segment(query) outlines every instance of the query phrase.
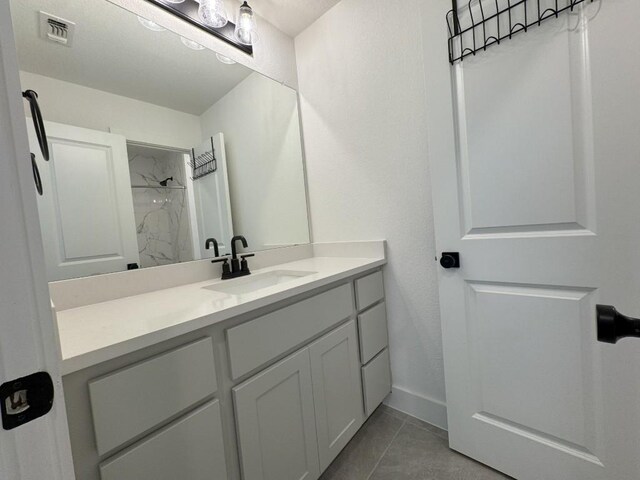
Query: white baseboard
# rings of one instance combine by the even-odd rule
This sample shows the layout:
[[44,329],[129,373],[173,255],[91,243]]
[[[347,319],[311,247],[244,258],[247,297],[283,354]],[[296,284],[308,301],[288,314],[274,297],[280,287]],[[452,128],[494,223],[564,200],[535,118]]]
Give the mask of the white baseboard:
[[383,403],[395,409],[410,415],[447,431],[447,408],[445,403],[427,397],[398,387],[393,387],[392,392]]

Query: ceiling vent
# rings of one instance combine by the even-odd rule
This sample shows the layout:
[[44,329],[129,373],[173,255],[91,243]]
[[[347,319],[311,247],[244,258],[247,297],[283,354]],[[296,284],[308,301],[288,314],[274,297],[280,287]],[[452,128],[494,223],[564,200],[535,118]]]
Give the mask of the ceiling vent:
[[72,43],[75,31],[75,23],[53,15],[41,11],[39,12],[40,24],[40,34],[43,39],[60,44],[65,46],[70,47]]

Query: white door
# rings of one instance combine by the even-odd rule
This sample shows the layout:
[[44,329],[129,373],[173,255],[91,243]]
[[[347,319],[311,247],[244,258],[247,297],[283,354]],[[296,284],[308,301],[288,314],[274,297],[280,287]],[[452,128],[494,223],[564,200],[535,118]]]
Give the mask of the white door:
[[[196,219],[197,218],[198,247],[195,251],[200,253],[200,258],[213,257],[213,250],[206,251],[204,242],[209,238],[214,238],[219,242],[220,255],[231,252],[230,240],[233,236],[232,215],[225,147],[223,133],[218,133],[213,138],[217,168],[215,172],[193,181],[193,187]],[[210,149],[210,139],[205,145]]]
[[18,75],[18,67],[8,2],[2,1],[0,7],[0,385],[39,371],[47,371],[53,379],[55,390],[53,409],[49,414],[12,430],[0,429],[0,479],[5,480],[70,480],[74,478],[62,385],[59,369],[60,351],[45,278],[45,268],[38,222],[34,183],[31,170],[27,135]]
[[51,158],[49,162],[44,161],[39,151],[34,127],[29,122],[29,136],[31,148],[36,155],[43,183],[44,195],[37,198],[49,281],[128,270],[128,264],[139,264],[139,258],[125,136],[45,121]]
[[640,340],[627,339],[614,346],[597,342],[596,304],[612,304],[627,315],[640,316],[640,200],[637,194],[640,176],[640,2],[631,0],[585,2],[573,12],[548,21],[451,67],[447,62],[445,14],[452,2],[438,0],[439,11],[433,8],[423,18],[429,121],[428,133],[436,219],[436,235],[438,252],[460,252],[461,268],[445,270],[438,265],[444,348],[450,447],[521,480],[632,480],[640,478]]

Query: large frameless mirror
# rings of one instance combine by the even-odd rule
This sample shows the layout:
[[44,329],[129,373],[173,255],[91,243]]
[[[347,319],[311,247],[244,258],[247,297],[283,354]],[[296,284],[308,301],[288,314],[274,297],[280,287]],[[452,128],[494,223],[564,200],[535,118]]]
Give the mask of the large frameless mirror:
[[[11,0],[17,42],[22,89],[36,91],[48,138],[50,161],[43,159],[34,126],[28,118],[30,145],[40,171],[43,193],[38,202],[49,281],[197,260],[214,256],[214,249],[205,249],[206,239],[216,238],[220,256],[229,252],[232,235],[245,235],[251,251],[308,243],[310,238],[297,98],[295,91],[104,0]],[[26,116],[31,117],[29,106],[25,105]]]

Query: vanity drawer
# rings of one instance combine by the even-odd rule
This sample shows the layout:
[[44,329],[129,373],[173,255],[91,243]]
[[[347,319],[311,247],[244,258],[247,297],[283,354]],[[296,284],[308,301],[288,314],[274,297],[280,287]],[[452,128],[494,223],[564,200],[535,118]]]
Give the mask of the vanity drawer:
[[383,275],[381,271],[379,271],[359,279],[355,281],[356,289],[356,293],[358,309],[359,311],[364,309],[378,301],[384,298],[384,294]]
[[358,324],[360,343],[360,350],[361,362],[364,364],[368,362],[383,349],[388,346],[388,334],[387,325],[386,306],[384,302],[368,310],[358,316]]
[[362,368],[362,375],[365,407],[366,417],[370,416],[373,412],[382,402],[391,391],[391,382],[390,361],[388,349],[384,349],[382,352]]
[[351,284],[346,284],[339,287],[238,326],[227,330],[227,337],[232,378],[236,379],[318,335],[352,315],[354,308]]
[[89,382],[89,391],[98,453],[102,455],[116,448],[215,393],[217,388],[212,339],[208,337],[100,378]]
[[227,480],[227,476],[219,402],[216,400],[169,426],[165,429],[100,465],[101,480],[174,480],[178,479],[199,480]]

